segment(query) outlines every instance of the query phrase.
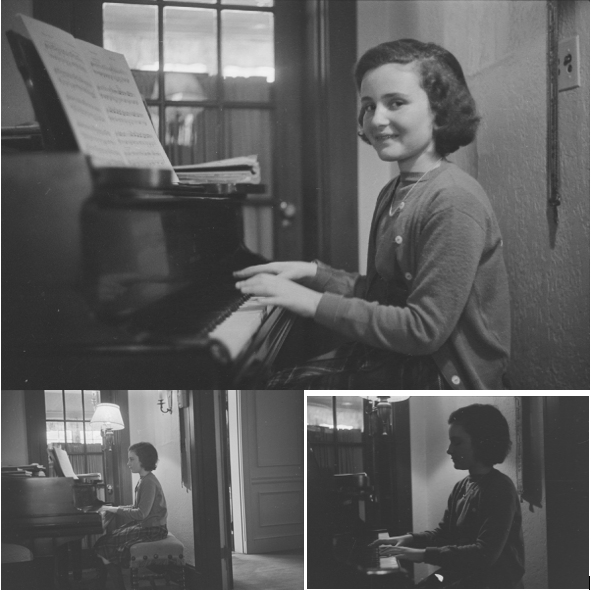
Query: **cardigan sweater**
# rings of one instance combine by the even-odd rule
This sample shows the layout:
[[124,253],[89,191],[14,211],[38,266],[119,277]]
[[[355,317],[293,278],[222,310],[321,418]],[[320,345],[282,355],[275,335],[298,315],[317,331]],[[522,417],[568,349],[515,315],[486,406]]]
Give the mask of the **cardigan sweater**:
[[316,276],[305,284],[323,293],[314,317],[315,321],[352,339],[378,348],[410,355],[431,355],[448,383],[453,389],[502,389],[502,376],[507,372],[510,346],[510,322],[508,280],[503,259],[501,234],[489,200],[479,183],[455,165],[445,161],[402,195],[403,206],[395,208],[394,216],[387,215],[399,177],[389,182],[380,192],[371,225],[366,276],[333,269],[319,261]]
[[511,479],[493,468],[488,474],[479,476],[468,476],[454,486],[442,521],[435,530],[412,534],[414,547],[425,548],[425,562],[443,567],[460,578],[476,576],[490,588],[515,588],[524,576],[524,550],[521,509],[516,489]]
[[166,526],[167,512],[167,508],[162,486],[151,471],[138,481],[135,491],[135,501],[133,505],[129,506],[119,506],[117,513],[125,516],[135,521],[141,521],[141,526],[145,528],[159,526]]

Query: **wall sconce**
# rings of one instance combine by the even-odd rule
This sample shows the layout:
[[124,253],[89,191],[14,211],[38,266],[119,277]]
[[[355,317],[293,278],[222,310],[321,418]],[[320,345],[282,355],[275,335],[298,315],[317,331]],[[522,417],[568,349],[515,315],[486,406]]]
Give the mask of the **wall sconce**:
[[[165,414],[168,413],[172,413],[172,404],[173,390],[168,390],[164,391],[159,389],[159,398],[158,403],[161,412]],[[164,397],[166,393],[167,400],[166,402],[168,407],[164,410],[165,401]]]
[[125,428],[119,405],[108,403],[98,403],[90,422],[90,426],[95,429],[100,428],[103,439],[103,447],[111,451],[114,441],[114,430],[121,430]]
[[376,435],[381,431],[382,436],[386,436],[391,432],[392,420],[392,403],[408,400],[411,396],[393,396],[363,396],[372,402],[372,406],[369,411],[370,417],[370,435]]

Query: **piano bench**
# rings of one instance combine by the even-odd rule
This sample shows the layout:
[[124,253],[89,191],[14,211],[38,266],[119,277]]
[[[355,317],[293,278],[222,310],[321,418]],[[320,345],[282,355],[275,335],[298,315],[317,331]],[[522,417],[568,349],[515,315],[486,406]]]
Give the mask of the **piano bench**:
[[174,588],[185,589],[184,568],[184,546],[176,537],[169,533],[165,539],[149,542],[140,542],[130,547],[130,580],[132,589],[138,589],[139,581],[149,581],[152,587],[156,579],[165,579],[167,586],[171,581],[176,584]]
[[2,543],[1,547],[2,549],[1,553],[2,565],[1,572],[3,589],[33,589],[38,588],[39,582],[33,560],[33,555],[29,549],[23,546],[14,544]]

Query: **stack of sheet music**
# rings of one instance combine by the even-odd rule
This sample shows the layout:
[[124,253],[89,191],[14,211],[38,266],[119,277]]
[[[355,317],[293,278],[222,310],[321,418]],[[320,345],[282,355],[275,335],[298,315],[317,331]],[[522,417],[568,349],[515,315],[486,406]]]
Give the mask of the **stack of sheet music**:
[[222,160],[190,165],[176,166],[174,168],[181,183],[188,184],[260,184],[260,166],[256,155],[242,157],[238,157]]
[[46,468],[38,463],[34,463],[34,464],[18,466],[3,466],[1,469],[1,473],[2,477],[21,478],[36,476],[45,476],[45,472]]

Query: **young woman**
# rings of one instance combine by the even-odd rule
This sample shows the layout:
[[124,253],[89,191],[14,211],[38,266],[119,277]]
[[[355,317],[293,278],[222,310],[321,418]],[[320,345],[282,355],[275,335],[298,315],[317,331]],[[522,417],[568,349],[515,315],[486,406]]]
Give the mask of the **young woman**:
[[131,521],[98,539],[94,549],[100,560],[99,566],[106,565],[101,570],[100,580],[105,584],[108,574],[112,577],[115,589],[124,589],[120,567],[128,568],[129,564],[129,548],[136,543],[163,539],[167,537],[167,509],[163,490],[158,480],[152,473],[158,461],[158,452],[152,444],[145,442],[140,442],[129,446],[127,467],[135,474],[139,474],[140,478],[135,489],[135,503],[129,506],[104,506],[103,511],[123,516]]
[[401,174],[386,185],[378,197],[369,239],[367,276],[335,270],[320,262],[274,262],[237,271],[237,286],[243,293],[267,297],[270,304],[281,306],[345,335],[351,342],[305,365],[279,373],[268,383],[272,387],[404,389],[480,388],[491,389],[502,388],[508,363],[510,333],[508,283],[503,259],[501,234],[489,200],[479,183],[445,158],[474,139],[479,120],[461,68],[454,55],[437,45],[408,39],[381,44],[365,53],[356,65],[355,76],[361,102],[359,137],[373,146],[382,161],[397,162]]
[[379,550],[382,555],[392,555],[417,563],[423,562],[443,567],[417,586],[424,588],[524,588],[521,582],[524,572],[524,549],[520,503],[512,480],[492,466],[502,463],[510,450],[511,443],[507,421],[495,406],[475,404],[455,410],[449,417],[449,446],[447,452],[451,457],[455,470],[469,470],[469,475],[454,486],[442,521],[434,530],[377,540],[372,546],[385,546]]

